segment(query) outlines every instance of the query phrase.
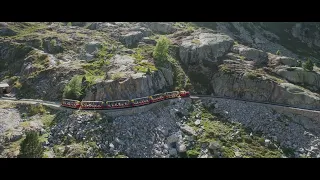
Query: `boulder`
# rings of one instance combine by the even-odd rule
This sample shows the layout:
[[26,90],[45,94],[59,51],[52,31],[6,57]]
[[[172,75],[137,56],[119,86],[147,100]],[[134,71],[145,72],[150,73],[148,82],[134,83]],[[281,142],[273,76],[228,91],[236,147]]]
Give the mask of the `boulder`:
[[183,125],[182,127],[181,125],[181,131],[188,135],[191,135],[196,136],[196,131],[191,127],[187,125]]
[[292,58],[283,56],[279,56],[274,59],[284,65],[293,66],[298,66],[298,61]]
[[137,46],[138,42],[140,42],[144,36],[144,34],[140,31],[132,31],[134,32],[130,32],[124,35],[120,36],[120,40],[126,47],[130,47]]
[[169,149],[169,154],[172,156],[176,157],[177,155],[177,150],[173,148]]
[[177,134],[173,134],[168,137],[167,138],[167,144],[177,143],[179,140],[179,136]]
[[103,46],[102,45],[100,42],[92,41],[93,42],[89,42],[89,43],[85,45],[85,48],[86,52],[91,54],[96,51]]
[[179,153],[183,153],[187,151],[185,150],[187,150],[185,145],[183,144],[178,144],[177,149],[177,150]]

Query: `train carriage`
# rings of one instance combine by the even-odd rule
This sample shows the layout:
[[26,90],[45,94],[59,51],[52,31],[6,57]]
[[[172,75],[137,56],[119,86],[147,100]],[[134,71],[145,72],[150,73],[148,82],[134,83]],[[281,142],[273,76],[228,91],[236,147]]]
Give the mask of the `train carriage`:
[[129,100],[120,100],[116,101],[107,101],[106,104],[106,109],[118,109],[131,107],[131,104]]
[[151,100],[150,97],[144,97],[140,98],[132,99],[131,102],[133,107],[147,105],[148,103],[149,105]]
[[190,97],[190,95],[189,91],[180,91],[179,95],[182,97]]
[[103,109],[104,107],[104,102],[102,101],[82,101],[81,104],[81,109]]
[[61,103],[61,106],[66,107],[77,109],[80,108],[81,104],[81,102],[77,100],[65,99],[63,99]]
[[161,101],[165,100],[165,96],[162,94],[157,94],[153,95],[149,97],[152,103]]
[[173,92],[168,92],[164,93],[165,97],[165,99],[171,99],[175,98],[180,97],[179,93],[180,95],[179,91],[171,91]]

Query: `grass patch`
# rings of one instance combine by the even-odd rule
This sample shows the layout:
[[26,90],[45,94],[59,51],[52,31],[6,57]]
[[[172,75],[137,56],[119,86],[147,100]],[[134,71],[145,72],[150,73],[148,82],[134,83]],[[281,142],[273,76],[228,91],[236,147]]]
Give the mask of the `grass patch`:
[[227,65],[223,64],[219,66],[219,71],[225,74],[233,74],[233,72]]
[[47,25],[43,24],[45,23],[28,22],[14,22],[9,24],[9,28],[17,32],[17,35],[10,37],[16,39],[16,38],[20,38],[24,36],[32,34],[43,29],[47,28]]
[[120,72],[113,74],[111,78],[113,79],[111,80],[116,80],[114,81],[120,80],[120,79],[125,77],[125,74],[121,72]]
[[42,116],[41,120],[44,126],[49,128],[53,123],[53,121],[55,117],[55,115],[51,115],[50,114]]
[[194,150],[189,150],[185,153],[187,153],[187,157],[190,158],[196,158],[200,155],[200,151],[197,149],[192,149]]
[[158,70],[153,63],[149,62],[146,62],[146,60],[152,57],[152,52],[153,54],[154,47],[152,46],[146,45],[148,46],[141,46],[137,48],[135,48],[135,53],[131,56],[134,58],[136,66],[134,67],[134,71],[137,72],[147,73],[148,72],[156,71]]
[[136,72],[140,72],[145,73],[149,72],[150,69],[150,72],[159,70],[154,66],[154,64],[147,62],[142,62],[144,63],[139,63],[139,65],[135,66],[134,67],[134,71]]
[[246,75],[249,79],[254,80],[259,78],[263,76],[262,75],[255,72],[247,72]]
[[195,44],[200,45],[201,43],[199,39],[193,39],[191,42]]

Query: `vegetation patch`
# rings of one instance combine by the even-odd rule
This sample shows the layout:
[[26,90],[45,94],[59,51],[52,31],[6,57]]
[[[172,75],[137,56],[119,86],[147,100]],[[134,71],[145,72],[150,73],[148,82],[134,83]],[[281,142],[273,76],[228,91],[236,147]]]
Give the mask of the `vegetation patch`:
[[51,114],[47,114],[43,116],[42,115],[41,120],[44,126],[48,128],[52,126],[53,125],[53,121],[56,116]]
[[251,71],[252,72],[247,72],[246,75],[249,79],[254,80],[262,77],[262,75],[258,73]]
[[233,74],[232,68],[231,70],[227,65],[223,64],[219,66],[219,71],[225,74]]
[[311,71],[313,71],[314,65],[314,64],[309,58],[303,65],[304,70]]
[[10,37],[11,38],[15,39],[20,38],[24,36],[30,35],[47,28],[47,25],[43,24],[44,23],[30,22],[11,22],[13,23],[9,23],[9,28],[17,32],[17,35]]
[[111,79],[117,81],[125,77],[125,74],[121,72],[120,72],[113,74],[111,78],[113,78]]
[[26,133],[26,137],[22,142],[20,146],[20,153],[18,156],[18,158],[39,158],[43,157],[43,153],[44,151],[40,141],[39,142],[39,137],[38,133],[34,131],[31,131]]
[[201,43],[199,39],[193,39],[191,42],[197,45],[200,45]]
[[[196,119],[194,118],[198,113],[201,117],[201,124],[204,128],[204,132],[196,139],[198,139],[196,143],[187,153],[188,157],[199,157],[201,147],[206,143],[208,147],[212,157],[224,157],[231,158],[235,157],[252,158],[277,158],[281,157],[283,153],[280,149],[270,146],[266,146],[263,137],[257,133],[253,133],[250,129],[242,127],[240,123],[232,123],[227,121],[222,117],[220,117],[210,112],[210,109],[198,103],[196,103],[197,108],[193,108],[189,115],[189,124],[195,124],[192,122]],[[209,147],[210,143],[215,142],[215,150],[211,149]],[[194,127],[196,125],[192,125]]]
[[41,104],[37,104],[39,105],[30,105],[28,108],[28,115],[31,116],[38,114],[42,114],[41,115],[47,112],[45,107]]
[[136,72],[151,73],[152,71],[156,71],[158,70],[153,63],[147,61],[148,58],[151,58],[154,47],[149,45],[147,46],[141,46],[135,49],[135,53],[131,56],[135,59],[135,64],[138,64],[134,67],[134,71]]

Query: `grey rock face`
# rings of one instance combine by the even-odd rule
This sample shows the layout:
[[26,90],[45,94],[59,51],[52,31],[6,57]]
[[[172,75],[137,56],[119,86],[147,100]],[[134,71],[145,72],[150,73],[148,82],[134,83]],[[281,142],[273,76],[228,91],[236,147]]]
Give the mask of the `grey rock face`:
[[286,104],[300,107],[313,108],[320,108],[319,98],[320,99],[318,95],[309,91],[289,83],[283,83],[279,84],[275,82],[271,81],[262,80],[256,79],[251,79],[245,76],[239,78],[239,76],[225,74],[221,73],[218,73],[213,76],[212,81],[212,87],[215,93],[220,96],[224,96],[237,98],[256,101],[267,102],[273,102],[281,104]]
[[260,50],[243,46],[235,46],[232,48],[232,52],[239,54],[242,56],[243,56],[248,60],[250,60],[256,62],[258,64],[266,64],[268,61],[268,57],[267,53]]
[[312,71],[306,71],[302,68],[298,67],[286,68],[288,67],[281,67],[275,70],[275,72],[279,75],[283,77],[289,81],[293,83],[299,83],[307,85],[316,87],[316,91],[320,89],[320,74],[316,72]]
[[201,33],[198,35],[196,35],[192,37],[188,37],[183,40],[182,41],[179,51],[179,54],[182,62],[187,65],[190,64],[196,64],[200,62],[205,60],[207,61],[211,61],[215,62],[220,57],[224,55],[231,47],[233,43],[233,41],[229,36],[221,34]]
[[169,34],[174,32],[177,30],[173,27],[173,23],[165,22],[147,22],[145,23],[141,23],[141,25],[149,28],[150,29],[154,32],[166,34]]

